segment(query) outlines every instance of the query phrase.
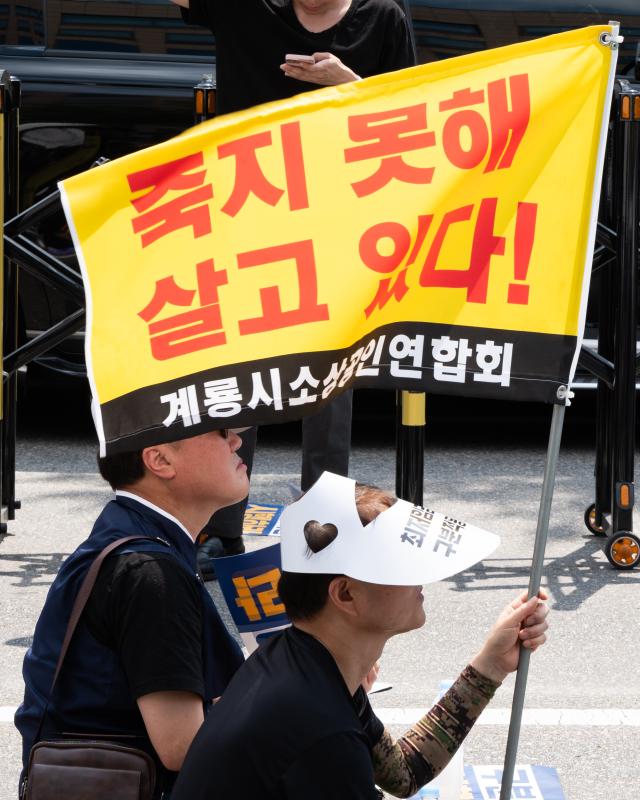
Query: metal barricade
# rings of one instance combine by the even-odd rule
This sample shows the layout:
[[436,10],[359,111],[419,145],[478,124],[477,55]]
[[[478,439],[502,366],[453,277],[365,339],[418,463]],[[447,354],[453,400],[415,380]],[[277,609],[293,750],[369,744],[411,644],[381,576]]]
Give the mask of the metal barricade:
[[640,538],[633,532],[636,377],[640,371],[637,350],[637,328],[640,204],[640,84],[618,78],[614,98],[609,144],[607,185],[601,209],[594,266],[601,271],[599,302],[599,335],[597,353],[584,346],[579,363],[598,378],[596,420],[595,501],[585,510],[584,523],[594,535],[604,537],[603,550],[615,569],[630,570],[640,562]]

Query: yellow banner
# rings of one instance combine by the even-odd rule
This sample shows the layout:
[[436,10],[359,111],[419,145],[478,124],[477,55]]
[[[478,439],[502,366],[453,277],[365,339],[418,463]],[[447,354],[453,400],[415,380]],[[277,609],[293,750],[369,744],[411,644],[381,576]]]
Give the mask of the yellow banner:
[[[220,382],[237,380],[229,366],[243,364],[247,382],[251,364],[264,363],[272,376],[281,359],[300,355],[287,386],[280,386],[281,411],[291,417],[312,410],[290,401],[309,374],[327,388],[317,354],[330,353],[327,368],[344,356],[355,364],[346,380],[337,380],[336,392],[360,378],[371,385],[362,353],[386,371],[382,384],[431,391],[479,393],[501,389],[552,401],[559,384],[568,383],[581,326],[594,217],[594,193],[615,53],[602,39],[612,28],[598,26],[324,89],[207,122],[172,140],[64,181],[60,187],[83,270],[87,299],[87,357],[96,401],[116,415],[119,398],[140,399],[104,435],[108,442],[132,436],[138,431],[173,426],[179,413],[166,415],[172,391],[192,423],[232,416],[246,423],[260,421],[260,410],[275,410],[275,388],[265,402],[253,379],[248,396],[220,401]],[[549,360],[534,352],[543,340],[551,347]],[[149,410],[149,387],[156,387],[156,410]],[[206,377],[215,377],[216,391],[207,396]],[[545,389],[525,394],[539,380]],[[318,402],[327,401],[333,390],[318,395]]]

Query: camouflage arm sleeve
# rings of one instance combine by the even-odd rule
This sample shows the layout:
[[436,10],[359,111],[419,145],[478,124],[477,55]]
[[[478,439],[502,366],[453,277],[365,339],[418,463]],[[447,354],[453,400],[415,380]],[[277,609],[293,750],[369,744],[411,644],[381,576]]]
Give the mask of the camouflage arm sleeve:
[[499,685],[483,676],[472,667],[467,666],[453,685],[433,708],[395,742],[386,729],[373,749],[373,756],[376,784],[387,792],[397,797],[409,797],[443,770],[461,744],[482,711],[491,699]]

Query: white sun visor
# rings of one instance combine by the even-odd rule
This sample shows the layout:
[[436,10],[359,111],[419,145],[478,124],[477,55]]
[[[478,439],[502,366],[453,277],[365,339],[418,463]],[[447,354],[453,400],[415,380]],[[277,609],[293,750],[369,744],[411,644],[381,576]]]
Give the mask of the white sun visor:
[[354,480],[325,472],[302,498],[285,509],[281,517],[281,555],[283,572],[341,574],[370,583],[389,585],[420,585],[442,580],[466,569],[490,555],[501,542],[497,535],[461,521],[456,516],[441,513],[400,500],[365,526],[361,523],[356,506]]

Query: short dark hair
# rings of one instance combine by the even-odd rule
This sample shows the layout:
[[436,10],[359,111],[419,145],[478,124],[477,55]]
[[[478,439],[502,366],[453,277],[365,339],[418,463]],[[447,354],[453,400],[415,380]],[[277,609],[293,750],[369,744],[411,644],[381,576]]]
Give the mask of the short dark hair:
[[[325,607],[328,596],[328,591],[331,581],[340,575],[334,574],[314,574],[286,572],[282,571],[277,590],[279,597],[291,621],[312,619]],[[356,484],[355,496],[358,513],[363,524],[367,524],[396,502],[396,498],[391,494],[372,485]]]
[[142,449],[139,450],[108,455],[103,457],[98,456],[97,460],[99,472],[103,479],[109,483],[114,490],[123,488],[123,487],[134,484],[144,476],[145,468],[142,456]]
[[333,574],[312,574],[288,572],[282,571],[278,585],[278,595],[286,610],[287,614],[292,621],[310,619],[323,609],[327,601],[329,585],[333,579],[340,576]]

